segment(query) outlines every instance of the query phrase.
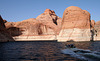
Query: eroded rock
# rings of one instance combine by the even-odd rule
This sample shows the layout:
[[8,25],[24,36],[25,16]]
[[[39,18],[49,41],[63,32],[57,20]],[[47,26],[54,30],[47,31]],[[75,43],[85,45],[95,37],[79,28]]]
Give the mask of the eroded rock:
[[91,36],[90,33],[90,13],[85,10],[83,10],[80,8],[75,6],[71,6],[67,8],[66,8],[63,14],[62,23],[62,25],[60,33],[58,39],[60,41],[67,41],[71,40],[76,41],[90,41]]
[[0,42],[4,42],[11,41],[15,41],[13,39],[6,29],[5,24],[4,26],[4,22],[1,16],[0,17]]

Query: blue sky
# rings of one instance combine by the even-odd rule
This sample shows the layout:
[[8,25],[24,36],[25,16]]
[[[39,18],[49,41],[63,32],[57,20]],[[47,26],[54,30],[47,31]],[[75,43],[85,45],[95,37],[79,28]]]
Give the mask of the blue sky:
[[20,21],[31,18],[36,18],[36,17],[44,12],[46,8],[53,10],[54,10],[57,15],[57,16],[62,17],[63,15],[64,10],[68,7],[71,6],[77,6],[84,10],[88,10],[86,11],[90,12],[91,16],[91,19],[94,19],[96,21],[100,20],[100,0],[0,0],[0,14],[3,18],[4,19],[5,19],[10,22],[15,22]]

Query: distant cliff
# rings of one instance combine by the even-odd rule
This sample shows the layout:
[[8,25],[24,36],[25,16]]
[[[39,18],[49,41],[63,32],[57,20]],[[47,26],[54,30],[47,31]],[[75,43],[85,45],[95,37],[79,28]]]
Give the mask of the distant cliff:
[[61,25],[61,18],[57,16],[53,10],[47,9],[43,12],[45,13],[43,13],[36,18],[37,19],[33,18],[32,18],[18,22],[6,22],[5,25],[7,29],[12,36],[32,36],[47,35],[52,35],[59,34]]
[[45,13],[43,13],[38,16],[36,17],[38,18],[32,18],[28,19],[18,22],[8,22],[4,21],[6,22],[4,27],[4,24],[1,25],[5,28],[5,26],[7,30],[10,34],[15,40],[20,40],[18,41],[23,40],[57,40],[61,42],[61,41],[65,42],[66,41],[85,41],[96,40],[95,37],[97,36],[95,36],[97,32],[98,38],[99,36],[99,31],[98,29],[99,25],[95,24],[95,21],[94,20],[90,20],[90,13],[87,11],[75,6],[71,6],[67,8],[66,8],[63,14],[63,18],[58,17],[53,10],[47,9],[43,12]]
[[97,21],[94,26],[94,40],[98,40],[99,42],[100,38],[100,21]]
[[62,22],[62,26],[58,39],[58,41],[89,41],[91,38],[91,34],[90,29],[91,31],[90,25],[91,21],[90,20],[90,13],[88,11],[84,10],[83,10],[80,8],[75,6],[71,6],[67,8],[66,8],[63,14]]

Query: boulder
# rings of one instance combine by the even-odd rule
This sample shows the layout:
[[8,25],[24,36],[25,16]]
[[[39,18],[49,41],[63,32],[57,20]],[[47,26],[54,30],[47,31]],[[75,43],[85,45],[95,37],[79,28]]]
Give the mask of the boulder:
[[83,10],[80,8],[75,6],[71,6],[67,8],[66,8],[63,14],[62,23],[62,25],[60,33],[58,37],[58,41],[67,41],[71,40],[76,41],[90,41],[91,36],[90,29],[90,13],[85,10]]

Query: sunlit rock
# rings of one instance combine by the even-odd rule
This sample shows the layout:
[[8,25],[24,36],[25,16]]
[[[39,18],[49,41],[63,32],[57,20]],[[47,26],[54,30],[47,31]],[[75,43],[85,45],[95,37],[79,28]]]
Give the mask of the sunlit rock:
[[78,41],[90,41],[91,36],[90,29],[90,13],[85,10],[83,10],[80,8],[75,6],[71,6],[67,8],[66,8],[63,14],[62,23],[62,25],[60,33],[58,37],[58,41],[62,42],[63,41],[71,41],[69,40]]

